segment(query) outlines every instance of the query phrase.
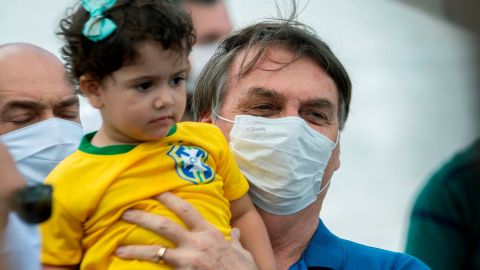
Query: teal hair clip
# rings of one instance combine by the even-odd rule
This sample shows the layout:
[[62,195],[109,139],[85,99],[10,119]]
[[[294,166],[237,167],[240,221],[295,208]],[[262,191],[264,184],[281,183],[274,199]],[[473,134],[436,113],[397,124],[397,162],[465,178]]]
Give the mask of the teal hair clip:
[[111,35],[116,29],[116,24],[111,20],[103,16],[104,11],[112,7],[116,2],[116,0],[82,0],[82,4],[84,9],[89,12],[90,17],[85,24],[83,29],[82,34],[89,39],[94,42],[100,41]]

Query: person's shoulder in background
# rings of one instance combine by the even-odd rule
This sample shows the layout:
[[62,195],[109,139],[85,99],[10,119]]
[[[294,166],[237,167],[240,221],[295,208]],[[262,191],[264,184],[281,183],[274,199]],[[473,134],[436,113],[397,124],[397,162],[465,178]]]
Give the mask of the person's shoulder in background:
[[480,140],[478,140],[461,152],[457,154],[435,172],[421,192],[416,200],[412,210],[406,248],[406,252],[423,260],[434,269],[480,269],[480,251],[478,247],[480,228],[480,194]]

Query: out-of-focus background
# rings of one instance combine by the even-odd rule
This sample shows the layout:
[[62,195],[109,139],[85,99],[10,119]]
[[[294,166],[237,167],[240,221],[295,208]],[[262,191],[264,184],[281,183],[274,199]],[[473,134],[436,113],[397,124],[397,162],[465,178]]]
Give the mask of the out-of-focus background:
[[[403,250],[410,208],[417,193],[426,181],[428,176],[454,153],[471,143],[480,133],[479,87],[480,83],[479,23],[480,2],[465,0],[299,0],[299,6],[302,10],[299,20],[310,25],[324,41],[328,43],[346,67],[353,82],[353,97],[351,107],[351,114],[341,138],[342,154],[342,166],[334,176],[321,215],[332,231],[342,237],[362,243],[392,250]],[[33,0],[0,1],[0,44],[8,42],[30,42],[45,48],[59,55],[60,41],[54,34],[59,20],[72,1],[64,0],[37,1]],[[226,4],[234,29],[266,17],[277,17],[275,0],[226,0]],[[288,1],[276,0],[283,14],[288,14]],[[82,119],[92,112],[82,101]]]

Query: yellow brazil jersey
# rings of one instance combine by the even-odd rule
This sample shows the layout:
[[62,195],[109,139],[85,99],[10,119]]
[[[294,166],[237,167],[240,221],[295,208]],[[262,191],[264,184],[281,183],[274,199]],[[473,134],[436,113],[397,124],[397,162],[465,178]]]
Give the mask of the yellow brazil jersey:
[[174,246],[171,242],[147,230],[121,220],[122,213],[128,209],[140,209],[171,218],[185,227],[178,217],[152,197],[167,190],[178,195],[194,206],[203,216],[227,237],[230,232],[230,201],[238,199],[247,193],[248,184],[235,163],[226,141],[219,129],[211,124],[186,122],[179,123],[172,128],[167,136],[159,140],[135,145],[115,145],[99,148],[90,143],[94,133],[85,135],[78,150],[61,162],[47,178],[46,182],[54,186],[54,201],[52,217],[40,227],[43,237],[42,256],[42,263],[53,265],[80,265],[80,269],[169,269],[166,265],[134,260],[122,260],[114,255],[115,249],[121,245],[151,245]]

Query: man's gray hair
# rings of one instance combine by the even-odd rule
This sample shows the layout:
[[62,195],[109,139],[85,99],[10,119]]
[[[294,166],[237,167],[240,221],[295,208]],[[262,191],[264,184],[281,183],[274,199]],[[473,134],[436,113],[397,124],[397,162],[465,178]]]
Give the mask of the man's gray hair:
[[311,28],[293,19],[279,19],[260,22],[237,31],[221,42],[214,55],[207,64],[201,73],[196,83],[192,103],[192,111],[196,120],[208,115],[214,118],[222,106],[228,87],[229,77],[234,60],[241,52],[246,52],[242,60],[239,74],[235,74],[238,80],[249,73],[269,47],[276,46],[281,46],[296,55],[289,62],[285,62],[285,66],[303,57],[307,57],[317,63],[333,80],[337,86],[339,97],[339,108],[338,113],[339,125],[342,130],[348,116],[351,94],[351,82],[347,73],[343,66],[324,41],[319,39]]

